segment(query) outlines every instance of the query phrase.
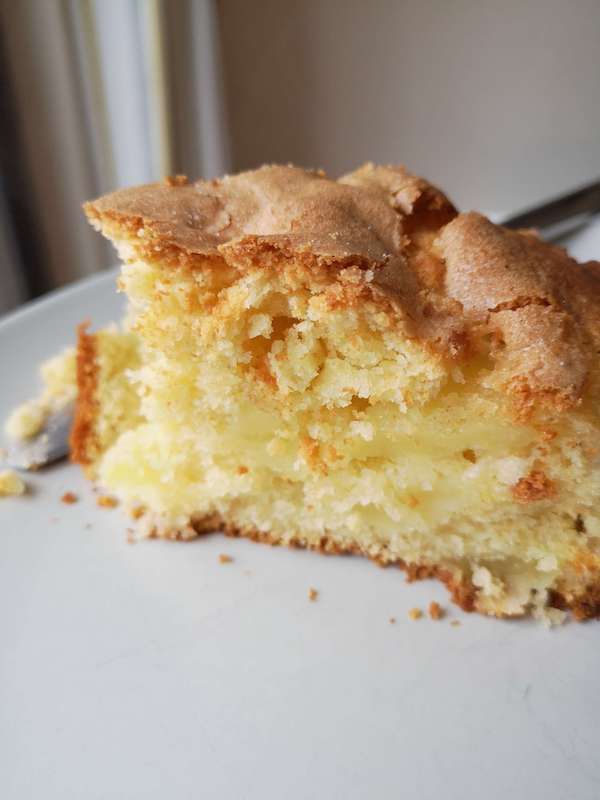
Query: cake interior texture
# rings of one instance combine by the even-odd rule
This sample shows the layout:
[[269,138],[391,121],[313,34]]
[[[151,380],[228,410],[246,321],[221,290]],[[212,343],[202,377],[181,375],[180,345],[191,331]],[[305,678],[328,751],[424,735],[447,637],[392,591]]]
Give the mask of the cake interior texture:
[[116,244],[124,264],[119,284],[130,300],[129,331],[80,332],[78,353],[79,400],[72,451],[91,477],[130,506],[144,510],[143,525],[154,535],[185,539],[215,528],[269,542],[366,555],[383,564],[401,564],[412,577],[437,576],[446,582],[459,605],[493,615],[558,614],[552,607],[571,608],[577,617],[596,616],[600,607],[600,495],[597,355],[599,307],[598,264],[581,266],[531,234],[506,231],[475,214],[458,214],[441,194],[404,170],[367,166],[338,182],[294,168],[273,167],[217,182],[190,184],[183,180],[116,193],[87,206],[88,217]]

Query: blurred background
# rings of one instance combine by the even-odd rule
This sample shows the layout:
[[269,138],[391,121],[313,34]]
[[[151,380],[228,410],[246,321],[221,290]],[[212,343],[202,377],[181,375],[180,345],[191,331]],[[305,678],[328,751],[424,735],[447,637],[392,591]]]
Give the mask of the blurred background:
[[479,208],[499,219],[600,178],[600,0],[259,0],[0,0],[0,313],[49,290],[114,264],[116,256],[83,220],[81,202],[117,187],[155,180],[172,173],[211,177],[269,162],[292,162],[338,175],[367,160],[402,163],[443,187],[461,209]]

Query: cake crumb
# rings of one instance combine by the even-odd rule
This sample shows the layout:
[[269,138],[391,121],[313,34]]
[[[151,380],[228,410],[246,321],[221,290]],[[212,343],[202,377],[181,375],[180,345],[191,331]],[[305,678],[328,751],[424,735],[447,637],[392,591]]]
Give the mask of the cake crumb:
[[104,508],[112,508],[117,507],[118,503],[117,499],[111,496],[107,495],[100,495],[97,499],[97,506]]
[[141,506],[134,506],[130,511],[130,515],[134,520],[138,520],[139,519],[143,516],[145,512],[143,507]]
[[130,528],[126,528],[126,540],[128,544],[135,544],[137,540],[136,541],[135,533],[134,529]]
[[440,604],[433,600],[429,605],[428,611],[429,615],[432,620],[438,620],[442,619],[444,615],[444,611],[440,605]]
[[459,627],[461,624],[462,623],[458,620],[451,620],[450,625],[453,627]]
[[78,501],[78,497],[74,492],[68,491],[62,495],[61,500],[64,504],[73,504]]
[[218,559],[220,564],[225,564],[233,562],[233,558],[230,555],[222,553],[223,554],[219,554]]
[[20,405],[12,411],[5,424],[5,432],[12,438],[16,440],[23,441],[31,438],[39,433],[43,429],[50,411],[46,404],[37,400],[31,400]]
[[26,490],[26,485],[18,473],[10,469],[0,471],[0,496],[16,496],[23,495]]
[[308,599],[313,602],[317,600],[319,593],[315,588],[311,587],[310,586],[308,593]]
[[238,471],[237,469],[239,475],[243,475],[249,472],[248,467],[242,465],[238,467]]
[[389,623],[391,624],[395,624],[396,622],[396,617],[393,616],[389,618]]
[[420,608],[414,607],[409,610],[408,615],[411,620],[415,621],[421,618],[422,616],[422,611]]

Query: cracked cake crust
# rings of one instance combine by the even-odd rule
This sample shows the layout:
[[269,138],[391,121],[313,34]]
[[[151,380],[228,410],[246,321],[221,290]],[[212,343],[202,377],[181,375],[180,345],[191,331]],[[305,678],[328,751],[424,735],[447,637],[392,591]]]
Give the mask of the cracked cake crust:
[[[559,248],[540,241],[530,232],[511,232],[475,213],[458,214],[448,199],[437,188],[399,167],[380,167],[368,164],[336,181],[322,173],[289,166],[269,166],[219,180],[190,182],[182,176],[156,184],[121,190],[84,205],[87,217],[111,239],[128,242],[137,258],[191,266],[211,260],[224,263],[272,266],[276,260],[293,258],[308,270],[323,268],[340,272],[354,266],[354,300],[360,289],[391,308],[412,336],[425,340],[448,358],[467,360],[485,336],[493,343],[492,356],[500,362],[504,388],[521,416],[530,415],[537,405],[561,411],[578,406],[584,394],[591,366],[597,362],[600,345],[600,263],[580,265]],[[339,304],[350,301],[342,293]]]

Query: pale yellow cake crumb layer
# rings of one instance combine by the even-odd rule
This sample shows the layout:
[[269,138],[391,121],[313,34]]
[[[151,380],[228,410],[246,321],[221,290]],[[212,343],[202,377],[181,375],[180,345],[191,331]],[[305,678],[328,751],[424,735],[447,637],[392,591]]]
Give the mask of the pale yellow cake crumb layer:
[[[96,465],[100,481],[121,499],[151,509],[156,530],[169,535],[208,515],[218,514],[232,526],[262,532],[282,542],[317,544],[324,536],[346,549],[357,549],[379,559],[439,565],[463,572],[479,590],[479,609],[495,613],[520,613],[596,545],[600,531],[597,503],[600,481],[596,460],[600,437],[595,411],[587,405],[567,416],[546,412],[543,423],[516,421],[507,396],[495,387],[493,361],[483,352],[462,368],[408,337],[400,321],[367,300],[337,310],[326,285],[303,283],[301,266],[290,263],[276,275],[258,269],[241,272],[224,266],[191,270],[135,261],[124,266],[121,284],[132,304],[134,327],[144,344],[144,362],[126,374],[136,388],[118,393],[105,377],[123,367],[101,340],[101,437],[119,427],[118,415],[140,398],[142,423],[122,433]],[[541,474],[545,482],[533,501],[525,493]]]
[[103,452],[113,444],[124,429],[133,428],[140,422],[138,389],[131,379],[131,374],[140,366],[140,345],[138,337],[134,333],[119,330],[116,326],[101,330],[96,335],[98,377],[96,393],[96,400],[102,413],[97,416],[95,428],[95,436],[99,449]]

